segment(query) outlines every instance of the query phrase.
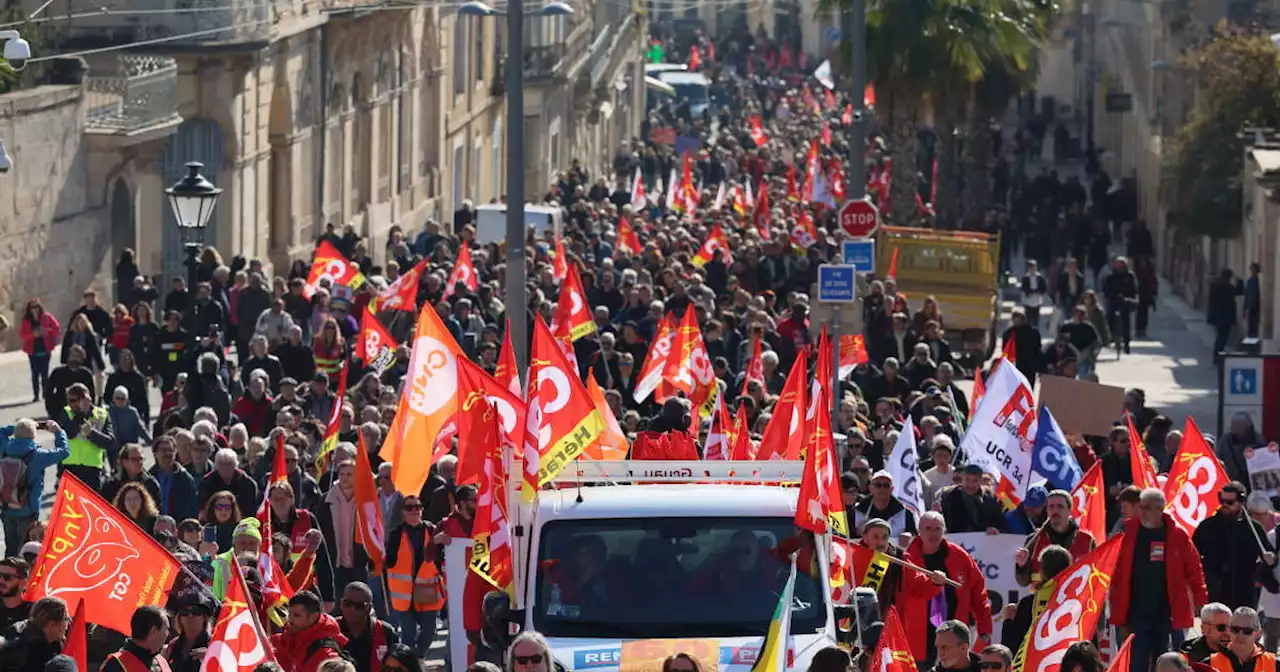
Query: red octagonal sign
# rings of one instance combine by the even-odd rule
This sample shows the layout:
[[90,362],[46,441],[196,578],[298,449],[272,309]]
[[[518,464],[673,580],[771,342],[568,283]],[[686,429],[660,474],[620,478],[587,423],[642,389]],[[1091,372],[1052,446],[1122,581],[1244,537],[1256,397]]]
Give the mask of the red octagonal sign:
[[849,201],[840,209],[839,216],[840,225],[852,238],[863,238],[870,237],[877,229],[879,225],[879,212],[875,205],[867,199]]

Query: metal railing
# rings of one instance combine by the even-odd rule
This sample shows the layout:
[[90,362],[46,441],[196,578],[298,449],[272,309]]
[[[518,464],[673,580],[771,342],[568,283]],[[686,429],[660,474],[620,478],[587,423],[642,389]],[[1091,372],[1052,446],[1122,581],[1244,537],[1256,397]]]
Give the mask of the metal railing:
[[[166,56],[134,55],[125,54],[107,58],[91,64],[89,75],[86,79],[85,107],[86,123],[89,130],[112,132],[130,132],[180,119],[176,109],[177,78],[177,66],[174,59]],[[99,75],[99,66],[104,70]]]

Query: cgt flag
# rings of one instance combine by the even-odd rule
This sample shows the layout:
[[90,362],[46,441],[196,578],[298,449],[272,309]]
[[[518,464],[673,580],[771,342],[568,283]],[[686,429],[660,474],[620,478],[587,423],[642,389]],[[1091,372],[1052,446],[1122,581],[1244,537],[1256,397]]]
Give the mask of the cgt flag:
[[912,654],[909,641],[895,607],[890,607],[888,614],[884,620],[884,625],[873,656],[871,660],[870,672],[917,672],[916,663]]
[[71,605],[83,600],[87,622],[124,632],[130,632],[130,619],[136,607],[147,605],[163,606],[181,568],[180,563],[155,540],[81,481],[68,472],[62,475],[42,548],[23,599],[30,602],[46,597],[59,597]]
[[1092,639],[1105,606],[1107,594],[1119,555],[1123,535],[1118,535],[1075,562],[1055,578],[1053,591],[1041,614],[1034,619],[1014,663],[1014,672],[1057,672],[1068,647],[1074,642]]

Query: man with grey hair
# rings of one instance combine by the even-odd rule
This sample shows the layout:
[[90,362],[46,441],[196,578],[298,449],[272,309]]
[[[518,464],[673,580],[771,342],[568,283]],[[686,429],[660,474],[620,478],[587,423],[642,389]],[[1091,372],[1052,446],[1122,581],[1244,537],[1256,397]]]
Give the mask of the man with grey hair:
[[1226,648],[1210,656],[1209,664],[1215,671],[1269,672],[1276,669],[1276,655],[1263,650],[1258,644],[1262,633],[1259,613],[1254,608],[1241,606],[1234,611],[1229,623],[1230,643]]
[[[3,505],[0,509],[0,519],[3,523],[6,556],[18,556],[18,550],[26,540],[25,535],[29,526],[37,518],[48,467],[58,464],[69,456],[68,438],[66,432],[53,421],[35,421],[29,418],[21,418],[13,425],[0,428],[0,473],[3,477],[0,494]],[[44,429],[54,433],[54,447],[41,448],[35,441],[37,429]]]
[[1196,608],[1209,602],[1200,556],[1188,534],[1165,513],[1166,499],[1158,488],[1147,488],[1140,493],[1138,515],[1126,522],[1110,591],[1111,622],[1117,627],[1118,641],[1123,641],[1131,632],[1134,636],[1130,647],[1131,669],[1135,672],[1147,672],[1159,655],[1182,644],[1182,632],[1194,625]]
[[233,493],[242,512],[255,512],[260,504],[258,485],[239,466],[238,455],[232,449],[222,448],[215,453],[213,461],[213,469],[200,481],[198,491],[198,509],[203,509],[205,505],[214,494],[224,490]]
[[1230,642],[1229,625],[1232,612],[1228,606],[1219,602],[1215,602],[1205,605],[1200,611],[1200,626],[1201,636],[1190,639],[1181,647],[1181,651],[1191,662],[1206,663],[1210,656],[1226,648]]
[[938,624],[933,640],[937,652],[936,661],[930,672],[978,672],[982,669],[979,657],[971,652],[972,637],[969,627],[961,620],[951,619]]
[[[941,585],[943,577],[948,577],[960,583],[960,587],[941,587],[945,610],[944,618],[957,619],[976,628],[978,639],[991,642],[993,631],[992,611],[984,574],[970,554],[962,547],[944,538],[947,527],[944,515],[935,511],[927,511],[921,515],[918,525],[918,535],[906,547],[904,557],[907,561],[930,570],[935,585]],[[932,644],[942,641],[933,637],[934,621],[929,609],[905,612],[903,625],[907,632],[925,632],[925,650],[913,650],[916,660],[935,660]],[[941,664],[944,655],[938,643],[937,658]],[[952,669],[960,667],[949,663],[946,667]],[[969,641],[966,625],[966,643]]]
[[1157,658],[1155,666],[1155,672],[1188,672],[1192,669],[1187,658],[1182,653],[1176,652],[1166,652]]

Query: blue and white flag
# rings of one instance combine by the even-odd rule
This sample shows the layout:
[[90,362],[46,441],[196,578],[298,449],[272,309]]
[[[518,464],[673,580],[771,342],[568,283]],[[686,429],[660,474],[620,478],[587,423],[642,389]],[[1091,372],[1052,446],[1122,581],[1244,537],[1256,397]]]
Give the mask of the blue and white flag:
[[1050,489],[1060,489],[1071,491],[1083,477],[1083,472],[1065,435],[1047,407],[1043,403],[1040,407],[1034,446],[1032,454],[1032,468],[1035,473],[1045,478]]

